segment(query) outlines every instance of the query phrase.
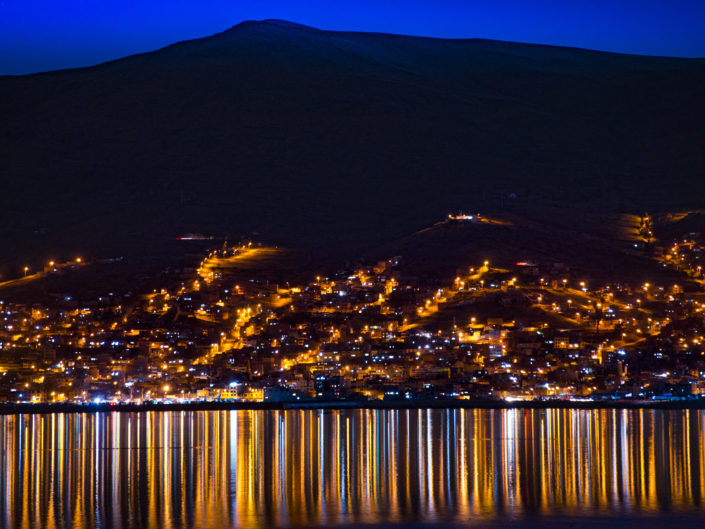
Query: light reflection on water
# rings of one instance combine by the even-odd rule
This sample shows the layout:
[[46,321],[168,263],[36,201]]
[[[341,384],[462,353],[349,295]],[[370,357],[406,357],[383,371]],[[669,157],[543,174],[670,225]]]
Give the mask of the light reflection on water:
[[566,516],[661,516],[665,513],[700,512],[705,491],[705,417],[702,411],[542,410],[358,410],[348,411],[207,411],[0,416],[0,528],[118,527],[177,528],[263,527],[437,522],[475,525],[478,521]]

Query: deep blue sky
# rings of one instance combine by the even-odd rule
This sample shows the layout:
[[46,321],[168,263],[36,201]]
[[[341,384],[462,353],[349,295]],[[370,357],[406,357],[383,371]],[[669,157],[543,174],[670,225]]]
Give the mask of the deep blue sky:
[[705,58],[705,0],[353,0],[120,0],[0,0],[0,73],[23,73],[93,64],[135,53],[159,48],[177,41],[209,35],[232,26],[243,20],[273,18],[285,19],[325,29],[359,30],[442,37],[475,37],[572,46],[631,53]]

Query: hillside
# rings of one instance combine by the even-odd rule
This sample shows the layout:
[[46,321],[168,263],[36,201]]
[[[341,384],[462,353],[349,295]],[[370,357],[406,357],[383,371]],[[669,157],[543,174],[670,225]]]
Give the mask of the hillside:
[[0,178],[0,233],[4,270],[10,272],[26,260],[79,253],[100,256],[174,252],[174,237],[189,233],[235,238],[246,234],[271,243],[306,249],[323,257],[346,258],[379,248],[437,221],[450,211],[512,209],[510,194],[525,204],[563,204],[567,211],[636,212],[704,207],[705,199],[705,61],[630,56],[575,49],[478,40],[452,40],[324,31],[281,21],[244,22],[223,33],[89,68],[0,79]]

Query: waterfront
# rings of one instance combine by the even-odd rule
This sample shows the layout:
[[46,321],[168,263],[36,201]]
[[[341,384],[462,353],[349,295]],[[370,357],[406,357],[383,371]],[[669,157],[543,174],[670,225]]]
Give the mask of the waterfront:
[[22,415],[0,417],[0,528],[109,527],[198,528],[418,524],[469,525],[579,521],[595,525],[637,520],[642,526],[685,517],[699,519],[705,490],[705,414],[696,410],[426,410],[242,410]]

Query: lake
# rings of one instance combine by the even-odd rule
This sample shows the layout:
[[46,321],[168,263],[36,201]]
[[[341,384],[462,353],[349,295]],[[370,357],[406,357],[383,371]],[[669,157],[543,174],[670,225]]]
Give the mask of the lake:
[[0,415],[0,527],[5,528],[255,528],[352,526],[356,527],[666,527],[705,522],[705,412],[690,410],[433,410],[377,410],[197,411],[20,415]]

